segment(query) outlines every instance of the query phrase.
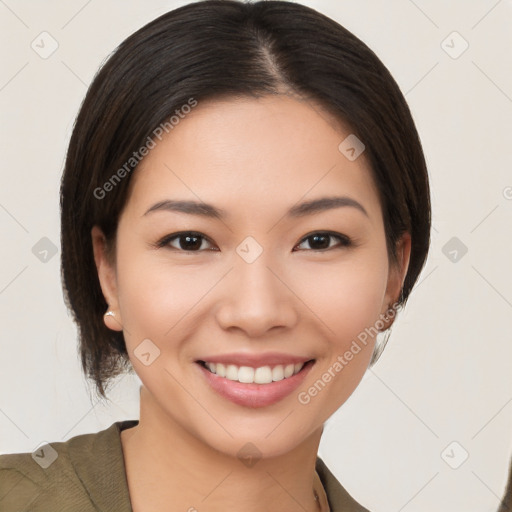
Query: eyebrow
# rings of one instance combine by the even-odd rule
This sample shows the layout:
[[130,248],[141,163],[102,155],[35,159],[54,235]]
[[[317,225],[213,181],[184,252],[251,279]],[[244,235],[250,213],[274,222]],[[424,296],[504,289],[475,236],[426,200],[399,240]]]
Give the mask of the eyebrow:
[[[347,196],[339,196],[335,197],[325,197],[312,200],[295,205],[289,209],[285,216],[288,218],[297,218],[341,207],[353,207],[362,212],[365,216],[369,216],[364,206],[354,199]],[[156,211],[162,211],[177,212],[200,216],[207,218],[214,218],[222,220],[228,217],[227,212],[210,204],[188,200],[163,200],[156,203],[147,210],[143,215],[144,216]]]

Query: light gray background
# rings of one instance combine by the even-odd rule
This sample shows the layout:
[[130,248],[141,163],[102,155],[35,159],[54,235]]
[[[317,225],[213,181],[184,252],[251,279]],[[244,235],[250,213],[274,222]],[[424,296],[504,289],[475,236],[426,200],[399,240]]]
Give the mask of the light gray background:
[[[424,146],[431,180],[433,215],[432,245],[428,261],[404,311],[398,317],[385,352],[348,401],[327,423],[319,454],[350,493],[373,512],[426,511],[495,511],[504,488],[512,445],[512,151],[512,1],[370,1],[300,1],[332,17],[367,43],[390,69],[408,100]],[[92,77],[109,53],[129,34],[165,12],[188,2],[164,1],[75,0],[39,2],[0,0],[0,68],[1,154],[0,224],[2,232],[0,279],[1,342],[0,449],[2,453],[34,450],[40,443],[65,440],[78,434],[98,431],[121,419],[138,418],[138,378],[121,377],[110,395],[112,405],[92,404],[76,353],[76,329],[65,308],[60,287],[60,235],[58,189],[67,144],[75,116]],[[46,60],[30,47],[33,40],[42,47],[40,33],[46,30],[60,45]],[[52,241],[58,252],[43,263],[32,250],[43,236]],[[454,237],[467,247],[465,256],[458,249],[446,244]],[[449,466],[459,463],[465,450],[470,456],[457,470]],[[470,47],[460,56],[466,40]]]

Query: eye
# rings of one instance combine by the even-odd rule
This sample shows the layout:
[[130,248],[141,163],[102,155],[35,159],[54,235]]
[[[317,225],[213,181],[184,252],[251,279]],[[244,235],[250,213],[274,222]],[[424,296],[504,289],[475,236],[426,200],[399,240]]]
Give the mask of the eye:
[[[207,237],[197,232],[189,231],[167,235],[155,244],[158,248],[167,247],[182,252],[200,252],[204,250],[219,250],[217,249],[208,249],[204,248],[203,243],[212,244]],[[333,239],[339,240],[338,247],[348,247],[354,245],[349,237],[338,233],[324,231],[312,233],[302,239],[302,241],[295,247],[299,247],[305,243],[308,243],[311,250],[321,252],[337,247],[330,244]]]
[[336,239],[339,241],[338,247],[348,247],[352,245],[352,242],[350,238],[344,235],[338,233],[328,232],[317,232],[306,236],[297,247],[305,243],[309,243],[311,249],[315,251],[323,251],[327,249],[331,249],[334,247],[330,245],[329,240]]
[[[203,248],[202,247],[204,241],[210,243],[208,239],[202,234],[195,232],[182,232],[168,235],[155,244],[159,247],[168,247],[183,252],[198,252],[202,250],[208,250]],[[172,245],[173,241],[177,241],[177,247]]]

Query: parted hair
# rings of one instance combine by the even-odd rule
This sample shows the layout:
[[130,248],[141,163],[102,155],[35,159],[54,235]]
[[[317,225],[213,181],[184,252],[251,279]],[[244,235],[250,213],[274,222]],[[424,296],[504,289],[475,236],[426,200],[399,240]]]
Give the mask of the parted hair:
[[[126,201],[129,183],[137,166],[132,157],[154,134],[156,129],[192,98],[199,103],[206,100],[279,94],[284,90],[315,102],[341,122],[365,145],[365,155],[378,191],[383,217],[389,262],[397,263],[396,243],[405,231],[411,234],[411,258],[397,305],[405,304],[426,260],[430,242],[431,212],[428,174],[421,143],[409,107],[397,84],[383,63],[369,47],[339,23],[309,7],[288,1],[205,0],[185,5],[166,13],[142,27],[122,42],[98,70],[79,109],[69,143],[60,189],[61,223],[61,270],[64,299],[78,327],[79,351],[84,375],[94,381],[99,398],[106,398],[107,381],[131,368],[122,332],[112,331],[105,326],[103,316],[108,306],[101,290],[93,253],[91,228],[97,224],[105,234],[109,257],[115,261],[115,243],[118,220]],[[110,187],[108,194],[99,193],[116,171],[122,169],[123,178]]]

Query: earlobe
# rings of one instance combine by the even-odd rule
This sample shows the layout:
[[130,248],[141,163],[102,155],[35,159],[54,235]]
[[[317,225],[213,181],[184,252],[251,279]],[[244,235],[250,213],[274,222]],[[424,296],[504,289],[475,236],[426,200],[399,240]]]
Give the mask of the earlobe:
[[119,320],[116,317],[116,312],[109,308],[105,314],[103,316],[105,325],[110,329],[113,330],[118,331],[122,331],[123,327]]
[[104,321],[106,326],[110,329],[118,331],[122,331],[122,326],[118,304],[117,285],[117,281],[115,268],[113,262],[109,261],[106,250],[106,242],[105,237],[101,229],[97,226],[93,226],[91,233],[94,256],[96,266],[99,280],[103,295],[109,307],[108,311],[104,315]]
[[393,323],[396,316],[396,304],[399,299],[405,280],[409,266],[411,249],[411,235],[406,231],[397,244],[397,264],[392,267],[389,274],[388,285],[386,292],[386,299],[383,307],[384,309],[381,313],[385,323],[385,330],[389,329]]

